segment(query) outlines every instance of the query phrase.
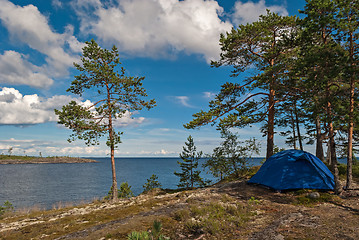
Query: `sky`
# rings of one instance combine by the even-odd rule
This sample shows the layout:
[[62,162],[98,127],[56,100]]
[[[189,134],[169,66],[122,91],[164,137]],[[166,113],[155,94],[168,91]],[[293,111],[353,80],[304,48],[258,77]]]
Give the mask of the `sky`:
[[[221,84],[227,81],[241,81],[229,77],[230,67],[211,68],[210,61],[219,59],[220,50],[219,36],[237,26],[255,21],[268,9],[281,15],[298,15],[298,10],[304,8],[305,0],[256,0],[252,1],[238,0],[106,0],[35,0],[0,0],[0,154],[8,154],[11,147],[13,154],[22,155],[102,157],[108,156],[109,152],[104,139],[99,146],[86,146],[80,139],[71,143],[67,142],[71,131],[58,124],[54,109],[59,109],[72,100],[91,101],[91,95],[85,95],[81,98],[66,92],[75,76],[80,73],[72,66],[74,62],[79,63],[84,42],[93,39],[102,47],[109,49],[114,45],[119,49],[121,62],[128,75],[138,77],[145,77],[143,84],[150,98],[156,99],[157,106],[149,111],[145,110],[126,114],[116,125],[116,129],[124,132],[121,143],[115,153],[119,157],[175,157],[179,155],[188,136],[192,135],[198,150],[208,154],[221,143],[220,135],[213,127],[207,126],[194,130],[184,129],[183,125],[192,120],[192,114],[207,109],[208,103],[220,89]],[[259,126],[254,126],[238,130],[241,141],[255,136],[261,144],[261,156],[265,155],[265,139],[259,131]],[[274,144],[285,148],[284,139],[276,135]],[[313,152],[313,146],[306,146],[306,150]]]

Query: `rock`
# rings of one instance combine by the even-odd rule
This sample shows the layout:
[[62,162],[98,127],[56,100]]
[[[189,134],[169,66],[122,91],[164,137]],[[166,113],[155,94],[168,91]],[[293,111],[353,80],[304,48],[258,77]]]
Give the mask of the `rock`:
[[308,198],[313,199],[318,199],[320,196],[321,195],[317,192],[312,192],[308,194],[308,196],[307,194]]
[[273,238],[275,239],[273,240],[284,240],[285,239],[283,235],[279,234]]

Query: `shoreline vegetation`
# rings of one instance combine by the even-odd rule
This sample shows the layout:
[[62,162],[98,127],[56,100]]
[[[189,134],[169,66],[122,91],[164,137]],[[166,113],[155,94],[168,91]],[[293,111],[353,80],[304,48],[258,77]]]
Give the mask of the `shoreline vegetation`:
[[0,164],[42,164],[63,163],[93,163],[98,162],[98,161],[91,159],[76,157],[61,156],[45,157],[25,156],[18,156],[4,155],[0,155]]

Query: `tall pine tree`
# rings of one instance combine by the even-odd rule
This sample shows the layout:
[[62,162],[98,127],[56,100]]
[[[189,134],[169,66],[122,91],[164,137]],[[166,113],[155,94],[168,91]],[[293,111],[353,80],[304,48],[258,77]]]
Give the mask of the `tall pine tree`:
[[292,57],[293,47],[283,39],[293,39],[297,34],[297,17],[282,16],[268,11],[266,15],[261,15],[259,21],[240,26],[225,35],[221,35],[220,43],[222,52],[221,59],[217,62],[211,64],[217,67],[226,65],[233,66],[232,77],[239,77],[241,73],[247,70],[255,70],[253,75],[234,83],[228,82],[221,87],[221,91],[216,95],[215,99],[209,103],[209,111],[202,111],[193,115],[194,119],[189,123],[184,126],[187,128],[193,128],[202,126],[210,123],[214,123],[220,118],[220,128],[227,127],[243,127],[249,124],[264,122],[264,132],[267,137],[267,146],[266,157],[268,158],[273,154],[275,117],[276,114],[275,107],[280,100],[275,92],[279,89],[286,89],[288,77],[287,63],[286,58]]
[[107,145],[110,149],[112,174],[112,198],[115,202],[118,198],[117,193],[117,184],[114,153],[115,149],[120,142],[120,136],[123,132],[116,132],[114,126],[115,120],[122,117],[128,112],[140,110],[144,108],[151,109],[155,104],[154,100],[147,101],[143,99],[147,96],[146,91],[142,86],[143,77],[131,77],[125,75],[125,70],[121,65],[117,48],[113,46],[112,50],[102,49],[94,40],[88,41],[83,49],[82,64],[74,63],[74,65],[80,73],[72,82],[70,87],[67,91],[77,95],[82,96],[86,90],[91,93],[93,104],[92,102],[89,106],[72,101],[55,112],[59,117],[58,123],[65,125],[74,132],[69,139],[71,142],[77,138],[85,141],[87,145],[94,145],[99,144],[99,138],[107,134]]

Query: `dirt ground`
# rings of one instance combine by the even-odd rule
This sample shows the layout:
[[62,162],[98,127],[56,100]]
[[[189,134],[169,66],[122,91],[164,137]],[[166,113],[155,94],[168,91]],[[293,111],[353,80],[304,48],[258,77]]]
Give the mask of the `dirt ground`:
[[[255,185],[250,185],[243,181],[228,182],[201,189],[172,193],[165,193],[159,190],[115,203],[100,201],[80,206],[44,211],[11,214],[0,220],[0,239],[102,239],[127,239],[127,235],[132,231],[149,231],[154,220],[162,221],[164,235],[173,239],[265,239],[271,240],[298,239],[359,239],[359,191],[346,192],[340,197],[323,193],[319,194],[328,196],[325,201],[312,203],[306,198],[307,192],[294,192],[280,193]],[[300,202],[299,197],[310,202]]]

